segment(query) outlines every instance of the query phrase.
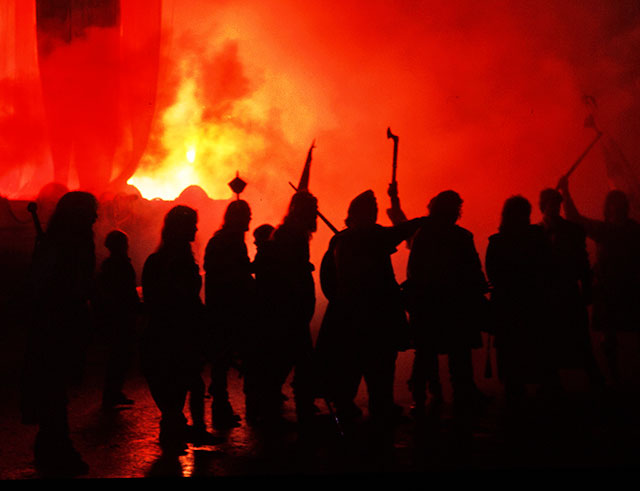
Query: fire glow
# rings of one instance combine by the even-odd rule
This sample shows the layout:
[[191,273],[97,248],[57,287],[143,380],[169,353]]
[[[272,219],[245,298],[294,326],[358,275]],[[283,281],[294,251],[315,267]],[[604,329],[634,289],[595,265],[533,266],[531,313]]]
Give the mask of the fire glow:
[[[416,2],[358,1],[297,2],[177,0],[111,1],[120,13],[110,25],[90,26],[76,39],[49,43],[37,23],[35,2],[2,0],[0,8],[0,120],[0,193],[11,198],[33,198],[46,183],[57,180],[71,189],[80,187],[96,193],[133,191],[124,184],[135,186],[145,198],[175,199],[187,186],[198,185],[213,199],[231,199],[228,183],[238,171],[249,184],[243,196],[260,205],[255,220],[279,221],[291,193],[286,182],[297,179],[310,141],[317,139],[310,189],[318,196],[323,213],[339,224],[352,197],[371,187],[382,202],[390,176],[391,150],[385,132],[389,125],[400,137],[398,178],[403,206],[410,217],[422,214],[429,199],[443,189],[457,189],[465,201],[463,224],[485,239],[495,230],[504,198],[520,193],[534,201],[542,188],[554,185],[594,136],[582,123],[588,112],[581,100],[586,93],[598,100],[598,124],[616,140],[631,163],[640,162],[640,62],[640,8],[634,0],[607,0],[519,2],[453,0]],[[599,215],[607,184],[603,153],[599,143],[573,176],[575,198],[588,215]]]
[[[211,197],[224,200],[230,196],[230,191],[226,183],[226,177],[239,170],[246,171],[254,154],[262,150],[265,145],[259,134],[251,133],[236,123],[241,116],[235,112],[223,115],[220,119],[206,120],[207,107],[198,98],[198,70],[183,68],[175,103],[166,109],[161,116],[162,128],[161,143],[166,152],[165,158],[158,162],[156,155],[144,154],[136,172],[127,182],[137,188],[146,199],[158,198],[166,200],[173,200],[186,188],[191,185],[198,185]],[[190,78],[188,73],[195,73]]]

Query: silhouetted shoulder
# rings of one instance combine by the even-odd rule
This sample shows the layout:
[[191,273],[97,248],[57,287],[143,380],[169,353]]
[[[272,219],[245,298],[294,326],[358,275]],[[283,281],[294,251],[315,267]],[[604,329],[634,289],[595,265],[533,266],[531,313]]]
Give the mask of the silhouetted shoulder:
[[456,234],[463,240],[469,241],[473,241],[474,237],[472,232],[458,225],[455,225],[454,228]]
[[155,269],[160,261],[159,253],[155,252],[148,256],[143,266],[143,279],[145,275],[145,272],[149,272],[151,270]]

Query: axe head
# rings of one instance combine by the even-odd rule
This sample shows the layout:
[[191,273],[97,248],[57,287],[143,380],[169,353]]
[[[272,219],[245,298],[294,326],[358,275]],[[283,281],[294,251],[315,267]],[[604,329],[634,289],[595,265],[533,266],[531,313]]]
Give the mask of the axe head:
[[389,127],[387,129],[387,138],[392,139],[395,141],[397,141],[398,137],[392,133]]
[[584,95],[582,98],[584,104],[588,106],[593,108],[597,108],[597,105],[595,97],[590,95]]
[[596,123],[595,120],[594,116],[590,113],[586,118],[584,124],[585,127],[594,129],[596,132],[601,133],[601,132]]

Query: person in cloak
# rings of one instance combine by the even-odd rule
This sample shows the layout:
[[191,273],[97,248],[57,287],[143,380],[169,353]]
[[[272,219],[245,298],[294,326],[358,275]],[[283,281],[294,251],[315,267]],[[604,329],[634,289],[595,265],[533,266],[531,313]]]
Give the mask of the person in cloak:
[[272,361],[272,354],[269,349],[264,349],[272,344],[272,335],[275,331],[272,322],[277,322],[271,314],[272,306],[269,302],[270,295],[269,288],[269,280],[273,274],[271,270],[273,263],[271,251],[272,247],[271,238],[275,228],[269,224],[262,224],[254,230],[253,234],[256,253],[251,264],[251,270],[255,278],[255,291],[252,324],[248,326],[247,333],[243,344],[244,350],[243,367],[245,402],[245,417],[247,422],[254,426],[260,426],[278,418],[280,409],[277,399],[273,395],[277,390],[269,388],[270,384],[275,385],[268,369]]
[[397,415],[397,407],[394,401],[394,379],[397,354],[409,348],[409,335],[407,319],[401,299],[401,292],[394,273],[391,257],[397,250],[398,245],[412,236],[421,224],[421,219],[406,221],[391,228],[377,224],[378,210],[377,201],[373,191],[367,190],[352,200],[345,222],[347,227],[333,237],[322,262],[321,272],[322,288],[329,301],[319,334],[316,349],[324,379],[327,398],[335,402],[337,417],[346,424],[360,416],[360,409],[353,403],[363,377],[367,387],[369,416],[376,429],[384,430],[392,428]]
[[513,196],[505,201],[498,233],[490,235],[485,264],[488,278],[492,286],[491,300],[495,317],[495,340],[498,375],[504,385],[508,412],[516,416],[524,407],[527,384],[539,384],[543,387],[554,387],[557,383],[557,370],[551,356],[550,332],[546,330],[550,323],[550,303],[552,271],[552,247],[546,232],[540,225],[530,223],[531,203],[523,196]]
[[550,294],[550,320],[556,327],[550,343],[553,349],[553,358],[558,370],[575,368],[584,370],[593,386],[603,388],[604,379],[594,355],[589,330],[589,319],[588,306],[592,300],[592,273],[586,246],[586,235],[582,226],[567,220],[561,216],[563,197],[557,189],[548,188],[541,191],[539,198],[539,208],[542,214],[541,226],[549,238],[552,256]]
[[[312,359],[313,345],[310,329],[310,323],[314,314],[316,301],[314,280],[312,274],[314,267],[310,260],[309,243],[312,233],[316,231],[317,200],[310,192],[303,190],[295,193],[291,200],[288,213],[282,224],[275,229],[271,241],[271,257],[272,263],[268,273],[268,294],[267,304],[271,305],[276,316],[270,324],[272,329],[270,341],[273,364],[273,383],[269,384],[271,406],[280,405],[282,388],[289,374],[293,369],[294,375],[292,384],[297,418],[300,423],[307,423],[315,414]],[[267,411],[272,414],[278,411]]]
[[625,193],[619,190],[612,190],[607,194],[604,204],[604,221],[585,217],[579,212],[569,191],[569,179],[563,176],[557,186],[563,198],[563,206],[567,220],[577,223],[583,227],[588,237],[596,243],[596,260],[594,266],[593,311],[592,323],[595,330],[601,333],[601,341],[607,364],[607,369],[614,383],[620,380],[618,339],[621,333],[628,333],[637,338],[640,328],[640,224],[630,217],[630,207],[628,198]]
[[[488,286],[474,242],[472,233],[456,224],[460,217],[463,201],[457,192],[447,189],[431,199],[428,206],[429,215],[422,218],[421,225],[411,242],[407,271],[407,280],[403,286],[405,292],[415,350],[412,373],[408,384],[413,397],[412,413],[416,416],[424,414],[427,397],[427,386],[435,404],[442,402],[442,385],[440,379],[438,355],[447,355],[455,408],[463,410],[471,409],[484,399],[475,382],[472,361],[472,349],[481,347],[481,331],[485,329],[484,316]],[[398,196],[391,189],[392,200]]]
[[141,305],[136,288],[136,274],[128,254],[128,236],[120,230],[113,230],[105,237],[105,246],[111,254],[101,265],[97,278],[97,289],[95,310],[103,330],[108,351],[108,355],[102,402],[103,408],[108,409],[120,405],[130,405],[135,402],[124,394],[123,389],[127,373],[135,357],[135,333],[137,318]]
[[310,250],[309,245],[312,235],[317,229],[318,206],[316,197],[309,191],[309,180],[312,146],[309,151],[298,187],[290,202],[287,214],[282,222],[273,232],[269,241],[268,254],[261,263],[260,278],[261,305],[270,307],[261,313],[262,319],[269,332],[265,333],[263,350],[271,360],[265,374],[263,408],[265,417],[270,420],[277,420],[281,418],[282,388],[290,372],[294,373],[292,385],[298,422],[306,426],[313,418],[317,409],[314,403],[316,393],[313,364],[313,344],[310,328],[310,323],[314,314],[316,300],[313,274],[314,266],[310,261]]

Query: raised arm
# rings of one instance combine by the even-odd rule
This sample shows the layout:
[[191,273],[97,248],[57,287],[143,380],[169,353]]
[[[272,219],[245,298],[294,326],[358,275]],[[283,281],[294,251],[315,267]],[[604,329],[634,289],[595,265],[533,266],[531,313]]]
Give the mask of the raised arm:
[[397,182],[392,182],[389,186],[387,191],[389,196],[391,200],[391,208],[387,209],[387,214],[394,226],[403,222],[407,221],[406,216],[401,208],[399,197],[398,195]]
[[588,237],[596,240],[600,237],[604,223],[603,221],[587,218],[580,214],[573,200],[569,190],[569,180],[567,176],[563,176],[559,181],[556,187],[563,197],[563,206],[565,213],[566,219],[577,224],[581,225],[584,229]]

